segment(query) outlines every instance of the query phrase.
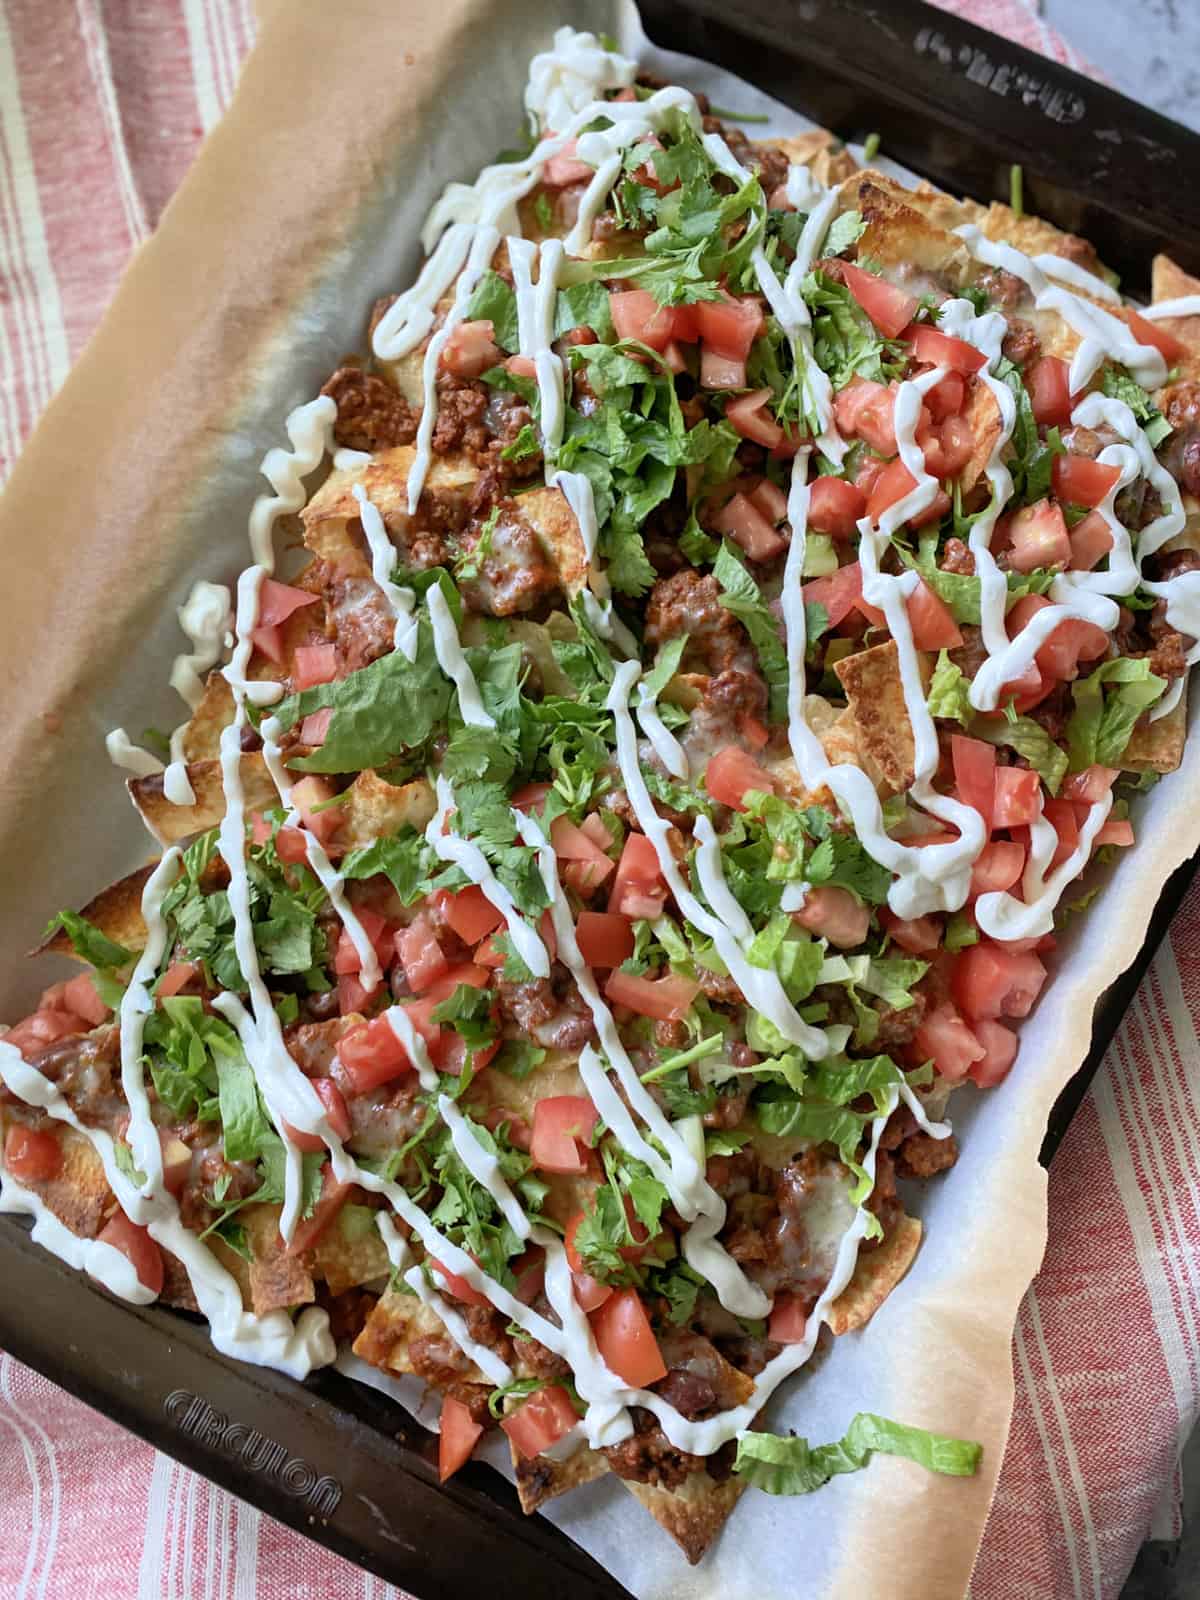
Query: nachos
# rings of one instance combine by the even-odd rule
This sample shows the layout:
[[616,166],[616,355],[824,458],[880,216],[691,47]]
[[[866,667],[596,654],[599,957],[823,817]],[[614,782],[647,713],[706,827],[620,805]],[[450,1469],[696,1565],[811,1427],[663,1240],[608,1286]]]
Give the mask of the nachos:
[[684,88],[651,82],[603,42],[565,28],[530,70],[528,146],[445,191],[429,216],[417,283],[373,307],[362,346],[287,423],[290,448],[270,452],[237,594],[202,584],[180,615],[194,646],[172,674],[192,712],[159,759],[116,732],[109,741],[161,858],[52,923],[43,948],[85,963],[0,1041],[3,1209],[33,1216],[35,1237],[120,1295],[201,1311],[221,1350],[302,1376],[345,1345],[385,1373],[416,1376],[441,1395],[440,1472],[453,1474],[490,1430],[504,1430],[526,1509],[612,1472],[696,1561],[746,1488],[807,1493],[881,1449],[968,1474],[979,1449],[865,1413],[831,1446],[766,1432],[762,1408],[825,1341],[860,1329],[902,1280],[922,1241],[896,1180],[931,1178],[956,1162],[951,1100],[1020,1074],[1018,1029],[1053,970],[1056,933],[1101,887],[1105,859],[1135,840],[1129,799],[1181,761],[1188,668],[1200,652],[1200,286],[1160,258],[1151,309],[1126,306],[1090,244],[998,204],[985,208],[864,169],[827,133],[752,143]]

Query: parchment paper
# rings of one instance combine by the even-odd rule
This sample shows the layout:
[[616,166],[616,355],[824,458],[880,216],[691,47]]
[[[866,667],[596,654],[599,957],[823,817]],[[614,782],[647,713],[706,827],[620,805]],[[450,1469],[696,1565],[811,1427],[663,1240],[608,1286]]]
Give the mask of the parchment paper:
[[[5,760],[0,775],[0,1016],[18,1016],[54,973],[18,961],[59,905],[76,905],[151,853],[101,742],[111,725],[172,727],[183,709],[165,685],[170,659],[184,644],[173,615],[196,577],[231,581],[247,559],[245,526],[264,450],[282,441],[287,410],[312,396],[342,353],[362,347],[366,314],[375,295],[407,286],[418,266],[417,227],[446,179],[470,177],[516,134],[527,62],[562,22],[612,32],[637,54],[637,17],[617,0],[494,0],[343,0],[269,5],[234,104],[127,274],[113,307],[28,445],[0,505],[0,659],[3,663]],[[1003,1453],[1012,1402],[1010,1347],[1015,1312],[1044,1250],[1046,1182],[1036,1160],[1050,1105],[1087,1052],[1094,1001],[1135,956],[1163,882],[1200,844],[1200,740],[1192,740],[1182,769],[1144,798],[1136,848],[1121,860],[1102,900],[1065,938],[1059,972],[1024,1033],[1019,1062],[1006,1083],[982,1097],[966,1090],[953,1104],[963,1158],[919,1198],[927,1238],[911,1274],[862,1333],[843,1337],[783,1394],[771,1421],[819,1441],[838,1437],[859,1408],[983,1442],[983,1470],[975,1480],[942,1479],[888,1458],[798,1501],[747,1493],[703,1566],[692,1570],[612,1478],[550,1506],[550,1514],[638,1596],[939,1599],[964,1594]],[[679,76],[737,110],[772,107],[746,85],[708,68]]]

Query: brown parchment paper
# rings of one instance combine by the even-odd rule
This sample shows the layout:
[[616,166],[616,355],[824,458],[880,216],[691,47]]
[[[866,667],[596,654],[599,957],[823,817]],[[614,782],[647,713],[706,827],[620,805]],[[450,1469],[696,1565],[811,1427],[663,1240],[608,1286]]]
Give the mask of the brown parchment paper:
[[[282,441],[287,410],[311,397],[343,352],[362,347],[365,318],[375,295],[408,285],[419,261],[415,230],[445,180],[470,177],[515,135],[527,61],[562,22],[616,33],[625,49],[745,110],[780,109],[727,75],[648,51],[631,8],[617,0],[569,0],[549,10],[531,0],[265,0],[260,40],[245,67],[235,102],[126,276],[114,305],[31,439],[0,502],[0,625],[5,759],[0,771],[0,1016],[15,1017],[53,974],[18,960],[59,905],[77,904],[152,852],[102,748],[109,727],[173,726],[183,709],[165,685],[170,661],[184,643],[173,614],[198,576],[230,582],[248,558],[244,530],[264,450]],[[864,1332],[844,1337],[776,1400],[770,1421],[819,1441],[839,1436],[858,1408],[982,1441],[983,1469],[975,1480],[941,1479],[885,1458],[801,1501],[746,1495],[704,1565],[692,1570],[611,1477],[551,1507],[549,1513],[638,1596],[947,1599],[964,1595],[1003,1453],[1012,1404],[1011,1339],[1015,1312],[1044,1250],[1046,1180],[1036,1160],[1051,1103],[1087,1053],[1094,1001],[1135,956],[1164,879],[1200,845],[1200,739],[1192,741],[1182,769],[1144,799],[1135,850],[1126,854],[1098,906],[1068,934],[1055,980],[1025,1029],[1017,1069],[997,1091],[959,1095],[952,1108],[964,1153],[957,1167],[915,1201],[927,1234],[913,1271]]]

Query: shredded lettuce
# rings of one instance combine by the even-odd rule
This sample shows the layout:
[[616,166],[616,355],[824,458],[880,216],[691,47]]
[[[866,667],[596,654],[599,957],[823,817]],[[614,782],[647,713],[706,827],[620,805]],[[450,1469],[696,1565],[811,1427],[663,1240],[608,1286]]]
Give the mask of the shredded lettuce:
[[[1152,674],[1148,658],[1120,657],[1104,662],[1086,677],[1077,680],[1072,686],[1075,709],[1066,729],[1071,770],[1080,771],[1095,763],[1112,767],[1119,766],[1138,719],[1166,691],[1167,679]],[[1105,696],[1105,686],[1115,691]]]
[[946,650],[942,648],[933,674],[927,699],[930,716],[956,720],[965,727],[969,725],[975,713],[969,699],[969,682],[956,663],[952,662]]
[[748,1483],[772,1495],[808,1494],[820,1488],[836,1475],[863,1469],[874,1452],[905,1457],[935,1473],[967,1477],[977,1473],[983,1450],[979,1443],[935,1433],[864,1412],[856,1415],[841,1440],[813,1447],[802,1437],[748,1431],[739,1438],[734,1470]]
[[988,742],[1012,748],[1038,772],[1051,795],[1056,795],[1068,768],[1068,755],[1040,724],[1027,717],[1015,716],[1010,720],[1006,718],[994,724],[981,720],[972,729],[973,734]]
[[722,591],[719,602],[743,624],[758,654],[761,667],[769,689],[769,721],[779,723],[787,720],[788,671],[786,653],[777,623],[768,608],[757,585],[730,543],[726,539],[716,557],[713,573]]

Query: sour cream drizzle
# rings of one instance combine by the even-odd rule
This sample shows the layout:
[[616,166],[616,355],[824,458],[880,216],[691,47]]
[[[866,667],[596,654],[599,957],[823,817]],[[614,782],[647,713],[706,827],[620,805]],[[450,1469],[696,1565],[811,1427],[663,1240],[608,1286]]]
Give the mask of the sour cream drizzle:
[[352,492],[360,507],[360,518],[371,556],[373,579],[384,595],[396,619],[393,637],[394,647],[410,662],[416,657],[418,630],[413,613],[415,598],[412,589],[395,584],[392,577],[396,564],[396,551],[389,538],[380,512],[369,498],[361,483],[355,483]]
[[1152,320],[1200,315],[1200,294],[1193,294],[1160,301],[1153,305],[1139,308],[1139,315],[1145,319]]

